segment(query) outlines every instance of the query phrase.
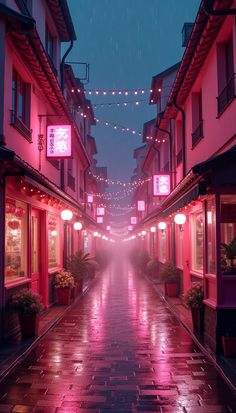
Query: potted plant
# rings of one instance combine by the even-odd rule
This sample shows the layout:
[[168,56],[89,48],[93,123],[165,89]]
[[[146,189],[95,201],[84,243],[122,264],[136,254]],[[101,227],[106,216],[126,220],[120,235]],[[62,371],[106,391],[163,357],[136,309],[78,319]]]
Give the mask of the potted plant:
[[173,262],[169,261],[164,264],[160,272],[160,277],[163,282],[164,282],[165,288],[165,294],[169,296],[170,297],[174,297],[178,296],[179,282],[179,271],[177,267],[175,266]]
[[66,271],[65,269],[62,269],[56,273],[54,283],[57,290],[57,298],[58,304],[63,305],[68,305],[70,302],[71,290],[74,286],[74,279],[70,271]]
[[203,302],[204,298],[204,293],[203,286],[200,282],[196,282],[192,287],[188,289],[184,296],[184,301],[187,306],[191,311],[193,327],[194,331],[200,332],[199,331],[203,330],[204,322],[204,314],[203,312],[204,306]]
[[74,279],[75,285],[76,283],[77,292],[82,292],[83,284],[83,280],[86,275],[87,275],[89,269],[92,265],[92,261],[91,257],[89,253],[84,254],[82,250],[78,250],[75,254],[72,255],[67,259],[66,266],[68,270],[71,274]]
[[[225,274],[236,274],[236,268],[234,264],[234,261],[236,257],[236,237],[229,243],[221,243],[222,254],[221,261],[221,266],[224,273]],[[229,265],[226,264],[228,264],[227,260],[229,261]]]
[[33,337],[38,335],[39,325],[39,314],[43,307],[41,300],[41,296],[27,289],[23,289],[12,296],[11,300],[11,304],[12,308],[18,312],[18,314],[21,330],[22,337]]
[[154,257],[150,259],[147,263],[147,268],[148,274],[149,274],[153,277],[157,277],[159,268],[159,263],[156,257]]

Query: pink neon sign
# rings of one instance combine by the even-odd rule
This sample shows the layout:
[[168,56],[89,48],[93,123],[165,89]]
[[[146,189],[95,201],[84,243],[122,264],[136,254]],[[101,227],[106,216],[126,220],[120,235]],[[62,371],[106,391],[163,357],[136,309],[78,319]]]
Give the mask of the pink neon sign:
[[69,125],[48,125],[47,128],[47,157],[52,158],[64,158],[71,157],[72,153],[71,148],[71,126]]
[[97,223],[103,223],[103,217],[97,217]]
[[138,201],[137,203],[137,207],[138,211],[145,211],[145,201]]
[[166,196],[170,194],[170,175],[165,174],[162,174],[158,175],[153,175],[153,195],[156,196]]
[[101,207],[98,207],[97,210],[97,215],[102,216],[105,214],[105,209]]
[[137,225],[137,217],[135,216],[133,217],[131,217],[131,224],[135,225],[136,223]]

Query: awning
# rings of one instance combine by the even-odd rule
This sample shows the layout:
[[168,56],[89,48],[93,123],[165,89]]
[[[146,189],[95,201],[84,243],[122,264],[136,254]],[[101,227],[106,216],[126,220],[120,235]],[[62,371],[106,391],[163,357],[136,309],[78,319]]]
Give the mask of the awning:
[[182,208],[188,204],[192,201],[197,200],[197,199],[199,195],[199,185],[196,186],[196,187],[191,190],[182,197],[175,202],[170,206],[162,212],[161,212],[160,216],[163,217],[164,217],[168,216]]

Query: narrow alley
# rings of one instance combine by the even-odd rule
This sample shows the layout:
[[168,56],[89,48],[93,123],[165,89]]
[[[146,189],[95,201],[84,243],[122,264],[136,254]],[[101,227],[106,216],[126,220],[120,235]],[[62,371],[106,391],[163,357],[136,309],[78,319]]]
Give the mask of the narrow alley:
[[75,303],[62,319],[40,340],[33,350],[15,371],[0,384],[0,412],[29,413],[88,413],[123,412],[209,413],[236,412],[236,397],[206,357],[202,354],[185,329],[173,316],[150,284],[140,275],[135,273],[124,258],[116,253],[113,263],[96,281],[85,295]]

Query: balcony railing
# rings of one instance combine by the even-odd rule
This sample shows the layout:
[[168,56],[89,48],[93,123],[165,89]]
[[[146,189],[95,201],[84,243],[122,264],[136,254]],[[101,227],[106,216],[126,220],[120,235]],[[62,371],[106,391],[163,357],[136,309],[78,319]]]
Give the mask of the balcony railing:
[[197,144],[203,137],[203,121],[200,121],[199,124],[195,130],[192,134],[192,148],[194,148]]
[[177,154],[176,159],[176,165],[178,166],[183,160],[183,151],[181,148]]
[[232,100],[236,97],[235,92],[235,75],[234,73],[232,77],[229,81],[218,97],[217,99],[218,103],[218,115],[220,115],[225,109]]
[[10,124],[19,132],[26,138],[30,141],[32,141],[32,130],[27,127],[16,115],[14,111],[15,110],[11,110],[10,112],[11,116]]
[[70,174],[72,173],[68,172],[67,177],[67,183],[68,187],[72,189],[74,192],[75,190],[75,178]]

